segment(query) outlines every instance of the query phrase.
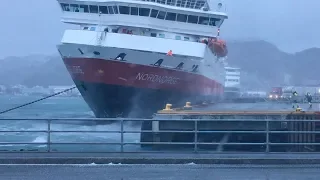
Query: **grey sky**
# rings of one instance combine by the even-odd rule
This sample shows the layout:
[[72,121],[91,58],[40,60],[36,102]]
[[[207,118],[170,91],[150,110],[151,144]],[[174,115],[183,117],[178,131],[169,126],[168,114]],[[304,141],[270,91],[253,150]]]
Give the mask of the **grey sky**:
[[[320,6],[320,0],[225,0],[229,17],[221,29],[221,35],[229,40],[254,40],[259,39],[269,41],[275,44],[281,49],[288,52],[293,52],[312,47],[320,47],[320,26],[318,22],[320,22],[320,15],[318,10]],[[37,53],[40,54],[52,54],[57,53],[55,45],[60,41],[64,30],[67,26],[60,21],[60,9],[56,0],[1,0],[0,11],[0,15],[2,22],[2,26],[0,29],[1,38],[0,45],[0,58],[7,56],[20,56]]]

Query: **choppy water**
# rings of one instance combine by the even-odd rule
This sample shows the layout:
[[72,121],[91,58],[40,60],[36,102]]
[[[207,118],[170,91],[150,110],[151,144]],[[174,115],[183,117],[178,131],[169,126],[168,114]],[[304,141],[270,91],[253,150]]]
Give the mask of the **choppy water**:
[[[93,112],[92,112],[81,97],[54,97],[6,113],[0,115],[0,131],[28,131],[37,130],[47,131],[47,122],[43,121],[35,121],[31,120],[25,121],[4,120],[10,118],[26,118],[30,119],[35,118],[94,118]],[[60,143],[64,143],[75,142],[79,143],[90,142],[103,143],[120,142],[120,134],[112,133],[73,133],[51,133],[51,142]],[[51,126],[51,130],[58,131],[73,131],[77,130],[88,131],[106,131],[110,130],[115,131],[120,131],[120,124],[102,125],[98,125],[88,122],[55,121]],[[43,143],[47,141],[47,133],[30,133],[26,132],[22,133],[14,132],[0,132],[0,143]],[[54,145],[50,148],[57,151],[79,151],[83,150],[98,151],[115,151],[120,149],[120,147],[115,145],[104,145],[99,144],[95,145]],[[2,111],[37,99],[41,97],[27,96],[0,96],[0,110]],[[2,144],[0,147],[0,151],[13,150],[34,150],[36,149],[44,151],[47,147],[43,144],[35,145],[30,145]],[[136,133],[134,134],[125,134],[123,139],[127,142],[138,142],[140,135]],[[130,125],[123,127],[127,130],[139,130],[139,127],[129,126]],[[131,150],[137,146],[131,146],[128,146]]]
[[[93,112],[92,112],[81,97],[53,97],[31,105],[5,113],[0,115],[0,147],[0,151],[13,150],[30,150],[39,149],[43,151],[47,148],[44,144],[32,145],[1,144],[2,143],[44,143],[49,139],[46,132],[39,133],[17,132],[2,132],[5,131],[34,131],[39,130],[46,131],[48,126],[46,121],[33,121],[35,120],[21,121],[6,120],[4,119],[17,118],[94,118]],[[87,142],[104,143],[120,143],[121,137],[119,133],[86,133],[82,132],[78,133],[72,132],[66,133],[56,132],[51,134],[50,141],[56,143],[83,143]],[[115,124],[104,125],[94,123],[91,121],[84,122],[66,121],[54,121],[51,126],[51,130],[56,131],[120,131],[120,124]],[[292,110],[291,104],[281,103],[283,104],[270,103],[266,103],[226,104],[221,104],[205,108],[205,110],[211,109],[220,111],[227,110]],[[120,150],[120,146],[116,145],[97,144],[87,145],[59,145],[51,145],[51,150],[62,151],[98,151],[102,152],[109,151],[116,151]],[[2,96],[0,98],[0,111],[2,111],[41,98],[33,96]],[[140,138],[140,133],[124,133],[124,142],[133,142],[138,143]],[[140,126],[133,126],[127,123],[124,127],[124,131],[136,131],[140,130]],[[124,146],[124,151],[133,151],[141,149],[138,145],[131,145]],[[315,103],[312,110],[320,110],[320,105]],[[301,104],[302,108],[307,109],[307,104]]]

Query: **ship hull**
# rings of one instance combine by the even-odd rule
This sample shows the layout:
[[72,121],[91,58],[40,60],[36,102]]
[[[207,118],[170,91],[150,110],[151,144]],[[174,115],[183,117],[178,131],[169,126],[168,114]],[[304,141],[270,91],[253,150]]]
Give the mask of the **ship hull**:
[[94,113],[96,117],[100,118],[105,117],[131,117],[144,118],[152,116],[158,110],[163,109],[166,103],[173,104],[174,107],[179,107],[183,105],[188,101],[192,102],[193,104],[202,102],[215,101],[223,96],[223,87],[220,83],[199,74],[147,65],[142,65],[118,61],[119,60],[110,60],[94,58],[68,58],[64,57],[63,60],[72,78],[84,99]]

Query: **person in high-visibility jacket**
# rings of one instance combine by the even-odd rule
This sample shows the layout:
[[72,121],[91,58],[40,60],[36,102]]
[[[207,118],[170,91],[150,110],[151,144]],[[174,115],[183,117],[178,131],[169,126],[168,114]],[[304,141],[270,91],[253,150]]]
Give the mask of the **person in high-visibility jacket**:
[[173,54],[172,50],[169,50],[167,54],[167,56],[172,56]]
[[292,98],[293,106],[291,107],[295,108],[295,104],[298,109],[299,107],[298,103],[297,105],[298,101],[297,99],[298,97],[298,93],[295,91],[293,91],[292,94]]
[[312,97],[310,93],[308,92],[306,95],[306,99],[308,103],[310,108],[312,107]]

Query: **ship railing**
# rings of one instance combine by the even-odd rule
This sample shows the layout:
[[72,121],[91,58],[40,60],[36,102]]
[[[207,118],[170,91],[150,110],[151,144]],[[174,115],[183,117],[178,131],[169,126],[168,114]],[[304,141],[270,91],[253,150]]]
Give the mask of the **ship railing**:
[[219,153],[247,152],[254,153],[286,153],[290,152],[301,153],[320,153],[320,144],[319,139],[320,135],[319,124],[320,120],[310,119],[240,119],[142,119],[108,118],[53,118],[51,119],[0,119],[1,134],[0,143],[0,152],[12,153],[17,152],[53,152],[102,153],[133,153],[162,152]]

